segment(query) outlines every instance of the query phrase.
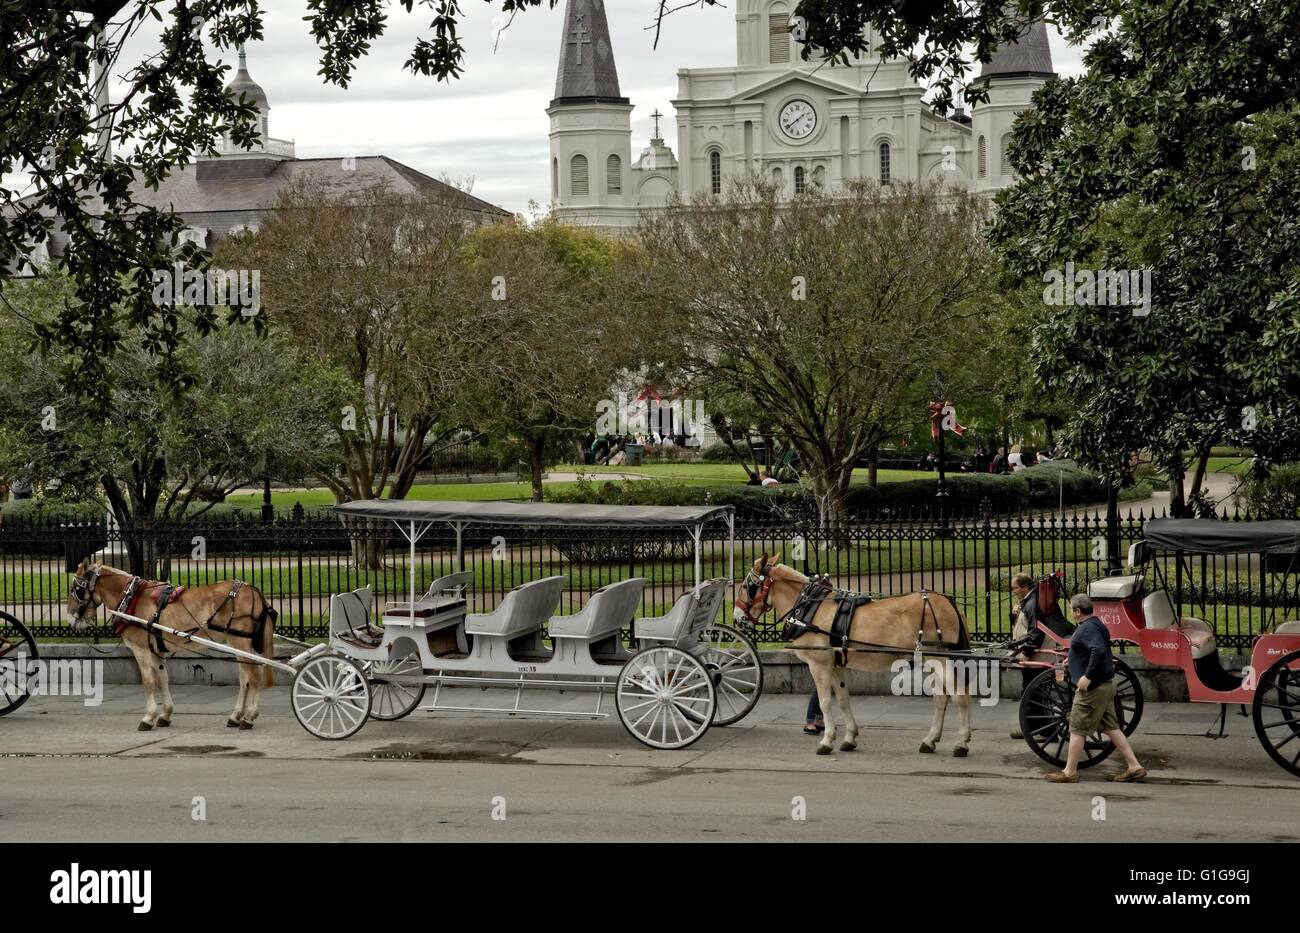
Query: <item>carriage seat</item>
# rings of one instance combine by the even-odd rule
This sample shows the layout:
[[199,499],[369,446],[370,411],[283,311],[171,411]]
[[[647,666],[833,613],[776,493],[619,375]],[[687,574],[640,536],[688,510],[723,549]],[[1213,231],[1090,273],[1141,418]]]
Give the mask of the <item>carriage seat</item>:
[[1175,629],[1187,637],[1191,645],[1193,660],[1199,659],[1217,650],[1217,644],[1212,627],[1202,620],[1188,617],[1178,618],[1171,600],[1166,590],[1154,590],[1143,599],[1143,613],[1147,629]]
[[1094,580],[1089,583],[1087,593],[1090,598],[1119,599],[1130,597],[1140,590],[1142,579],[1141,575],[1117,575]]
[[598,589],[579,612],[569,615],[552,617],[548,624],[548,633],[551,638],[578,638],[590,640],[597,640],[620,630],[623,625],[631,621],[640,603],[646,582],[646,578],[632,578]]
[[[462,571],[435,579],[423,597],[413,603],[405,602],[391,602],[381,618],[385,625],[410,625],[430,631],[436,631],[456,624],[464,618],[467,605],[464,590],[474,581],[474,572]],[[412,605],[414,609],[414,622],[412,623]]]
[[383,630],[370,625],[370,614],[373,598],[372,589],[367,586],[343,593],[331,595],[329,605],[329,630],[331,635],[360,648],[374,648],[379,646],[383,638]]
[[678,599],[670,611],[663,616],[638,619],[634,624],[634,634],[637,639],[657,642],[680,643],[692,632],[699,632],[714,622],[725,592],[727,581],[723,579],[714,579],[702,583]]
[[565,576],[551,576],[524,584],[507,593],[499,606],[488,614],[469,614],[465,619],[465,630],[467,634],[513,637],[533,631],[539,631],[558,606],[565,580]]
[[1300,635],[1300,619],[1293,621],[1286,621],[1278,625],[1274,630],[1274,634],[1289,634]]

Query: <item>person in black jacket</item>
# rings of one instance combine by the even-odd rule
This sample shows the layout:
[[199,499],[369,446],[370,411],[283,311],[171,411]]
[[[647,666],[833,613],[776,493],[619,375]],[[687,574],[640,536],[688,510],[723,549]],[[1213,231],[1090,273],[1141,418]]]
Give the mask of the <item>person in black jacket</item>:
[[[1051,660],[1035,658],[1046,637],[1037,624],[1041,622],[1055,634],[1063,639],[1070,637],[1075,627],[1064,617],[1058,606],[1045,607],[1039,603],[1038,589],[1032,576],[1022,571],[1012,576],[1011,589],[1014,605],[1012,612],[1012,641],[1010,646],[1015,652],[1013,657],[1024,660]],[[1026,667],[1022,669],[1022,689],[1027,689],[1031,681],[1042,672],[1043,668]],[[1013,739],[1022,739],[1023,735],[1018,728],[1010,732]],[[1047,585],[1054,586],[1049,580]]]
[[[1072,612],[1079,623],[1071,639],[1067,660],[1069,677],[1076,687],[1069,719],[1070,737],[1064,769],[1047,773],[1047,779],[1055,783],[1075,783],[1079,780],[1077,770],[1086,737],[1103,732],[1123,757],[1126,768],[1107,777],[1110,781],[1129,782],[1141,780],[1147,773],[1137,760],[1121,726],[1115,706],[1116,685],[1109,633],[1104,624],[1093,614],[1091,598],[1079,593],[1071,599]],[[1066,671],[1057,669],[1057,681],[1064,681]]]

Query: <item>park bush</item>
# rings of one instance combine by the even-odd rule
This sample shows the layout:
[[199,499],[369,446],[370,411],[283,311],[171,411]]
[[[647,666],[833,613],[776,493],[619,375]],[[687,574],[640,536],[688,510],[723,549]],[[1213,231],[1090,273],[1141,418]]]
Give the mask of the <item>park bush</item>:
[[[755,485],[699,486],[655,481],[613,481],[600,483],[580,483],[570,490],[547,492],[551,501],[648,505],[733,505],[743,517],[797,520],[814,518],[818,513],[816,498],[806,486],[790,484],[768,488]],[[986,501],[995,514],[1056,507],[1062,493],[1066,507],[1105,500],[1105,489],[1096,477],[1067,461],[1035,466],[1011,475],[975,474],[948,475],[949,507],[953,514],[976,514]],[[849,488],[845,505],[850,516],[870,517],[884,513],[921,513],[934,508],[938,479],[913,480],[876,486],[856,485]]]
[[740,459],[735,451],[723,443],[717,443],[710,446],[703,451],[702,458],[703,462],[710,463],[733,463],[740,462]]
[[1276,466],[1265,479],[1246,477],[1237,495],[1238,503],[1244,505],[1255,518],[1277,518],[1294,519],[1300,517],[1300,463]]

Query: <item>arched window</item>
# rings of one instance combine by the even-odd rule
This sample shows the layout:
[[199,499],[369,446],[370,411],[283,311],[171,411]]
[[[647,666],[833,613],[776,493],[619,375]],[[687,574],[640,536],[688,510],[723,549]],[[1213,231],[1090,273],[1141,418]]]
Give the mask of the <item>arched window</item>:
[[794,190],[796,195],[804,193],[805,189],[805,170],[801,165],[794,168]]
[[558,158],[553,157],[552,164],[552,198],[558,200],[559,196],[558,163]]
[[978,137],[977,152],[977,170],[979,178],[987,176],[987,159],[986,142],[985,137],[982,135]]
[[880,171],[880,180],[881,184],[890,184],[891,178],[891,150],[888,142],[880,142],[879,147]]
[[1000,150],[1000,171],[1002,175],[1007,175],[1012,174],[1012,170],[1008,160],[1008,150],[1011,134],[1007,133],[1002,136]]
[[571,194],[584,196],[589,194],[589,180],[588,161],[585,155],[580,154],[573,156],[571,162]]
[[607,194],[621,194],[621,161],[616,154],[610,154],[607,159]]
[[722,184],[721,161],[720,150],[714,149],[709,152],[710,192],[715,195],[721,194]]

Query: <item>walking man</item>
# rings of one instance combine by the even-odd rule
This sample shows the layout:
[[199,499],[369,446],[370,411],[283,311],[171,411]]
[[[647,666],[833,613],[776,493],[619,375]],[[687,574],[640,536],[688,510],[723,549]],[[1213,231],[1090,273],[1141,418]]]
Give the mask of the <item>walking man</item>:
[[[1067,660],[1069,677],[1076,687],[1069,720],[1070,737],[1065,768],[1047,774],[1047,779],[1056,783],[1075,783],[1079,780],[1077,769],[1086,738],[1100,731],[1110,740],[1123,757],[1126,768],[1107,777],[1111,781],[1132,782],[1140,780],[1148,774],[1137,760],[1120,724],[1115,708],[1116,687],[1109,634],[1104,624],[1094,615],[1091,599],[1085,594],[1078,594],[1071,598],[1072,612],[1078,624],[1072,636]],[[1064,672],[1057,670],[1058,680],[1064,680]]]

